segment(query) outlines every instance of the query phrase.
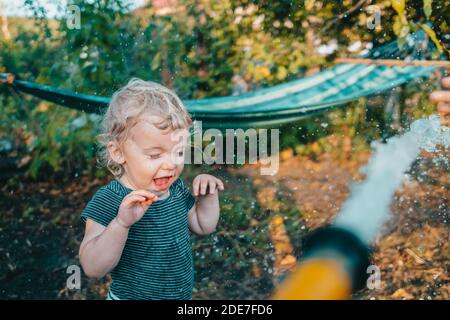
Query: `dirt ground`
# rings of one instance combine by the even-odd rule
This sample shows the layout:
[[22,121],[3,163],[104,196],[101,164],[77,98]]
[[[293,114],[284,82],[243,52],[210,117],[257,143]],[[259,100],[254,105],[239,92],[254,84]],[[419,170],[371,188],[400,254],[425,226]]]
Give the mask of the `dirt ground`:
[[[257,167],[251,166],[229,169],[218,169],[219,175],[226,183],[227,189],[220,198],[225,218],[215,235],[201,239],[194,238],[196,267],[198,272],[194,299],[269,298],[281,276],[286,274],[298,261],[302,237],[309,231],[331,221],[338,213],[349,192],[350,184],[365,178],[358,170],[369,160],[370,153],[362,151],[343,158],[338,149],[313,158],[294,155],[292,151],[286,149],[281,155],[280,171],[274,176],[261,176]],[[87,177],[76,177],[71,183],[11,181],[1,187],[0,202],[2,213],[0,225],[0,299],[104,299],[110,278],[99,280],[82,278],[81,290],[66,289],[67,266],[78,265],[78,249],[84,227],[79,224],[79,214],[98,187],[106,183],[108,179],[91,179]],[[423,154],[408,174],[409,178],[392,200],[392,216],[374,244],[373,263],[381,269],[381,288],[361,291],[353,296],[357,299],[450,299],[449,264],[450,257],[449,236],[449,209],[450,175],[447,163],[433,163],[433,155]],[[200,172],[193,168],[186,179]],[[227,225],[227,220],[236,223],[238,217],[240,225]],[[240,213],[236,216],[230,218],[233,212]],[[245,237],[254,239],[246,242]],[[262,246],[269,241],[272,245]]]

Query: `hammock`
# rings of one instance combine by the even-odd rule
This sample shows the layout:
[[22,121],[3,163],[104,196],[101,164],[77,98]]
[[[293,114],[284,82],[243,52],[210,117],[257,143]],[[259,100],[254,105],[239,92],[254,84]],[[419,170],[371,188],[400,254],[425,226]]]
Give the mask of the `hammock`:
[[[403,66],[397,66],[361,63],[342,63],[311,76],[236,96],[209,98],[198,100],[183,100],[194,119],[203,121],[206,127],[229,128],[270,127],[297,120],[343,105],[364,96],[375,95],[408,82],[413,79],[427,76],[439,67],[435,65],[412,65],[407,62],[426,60],[435,48],[433,43],[429,41],[424,31],[421,30],[411,35],[402,49],[398,48],[396,40],[373,50],[368,54],[361,57],[376,62],[385,59],[397,59]],[[60,105],[90,113],[102,113],[108,105],[110,98],[101,96],[82,94],[22,80],[6,81],[6,74],[0,74],[0,78],[14,89]]]

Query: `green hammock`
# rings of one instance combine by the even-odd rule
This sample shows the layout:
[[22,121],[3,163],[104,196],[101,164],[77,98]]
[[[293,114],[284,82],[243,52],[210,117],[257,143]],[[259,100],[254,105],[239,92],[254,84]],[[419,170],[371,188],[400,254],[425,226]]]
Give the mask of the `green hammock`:
[[[437,66],[387,66],[371,64],[350,64],[344,63],[301,79],[239,95],[198,100],[184,100],[186,106],[194,119],[203,121],[205,127],[230,128],[269,127],[300,119],[340,106],[364,96],[374,95],[398,86],[416,78],[425,77],[435,70]],[[91,113],[103,113],[111,98],[77,93],[27,81],[15,80],[10,84],[14,89],[57,104]],[[411,35],[404,47],[400,50],[395,41],[374,49],[362,58],[380,59],[425,60],[435,48],[422,30]],[[5,78],[5,74],[0,74],[0,78]]]

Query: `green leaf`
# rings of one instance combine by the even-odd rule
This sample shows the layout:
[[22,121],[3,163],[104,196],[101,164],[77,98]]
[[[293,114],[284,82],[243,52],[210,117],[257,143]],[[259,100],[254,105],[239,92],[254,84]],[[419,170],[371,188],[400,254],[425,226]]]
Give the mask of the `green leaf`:
[[284,66],[280,66],[279,68],[278,66],[277,74],[276,76],[278,80],[283,80],[285,79],[287,75],[287,71],[285,67]]
[[421,26],[423,30],[427,33],[430,38],[434,43],[440,52],[443,52],[444,50],[444,49],[437,38],[437,37],[433,29],[431,29],[428,25],[422,24]]
[[401,15],[399,16],[395,16],[394,19],[393,30],[397,37],[397,43],[399,48],[401,49],[405,43],[407,37],[410,31],[410,27],[405,15]]
[[404,15],[405,11],[405,0],[391,0],[391,5],[393,8],[398,14],[399,16]]
[[161,64],[161,52],[157,52],[152,61],[151,67],[153,71],[154,70],[155,70],[159,68]]
[[429,20],[432,12],[432,0],[424,0],[423,10],[424,10],[425,15],[427,19],[428,20]]

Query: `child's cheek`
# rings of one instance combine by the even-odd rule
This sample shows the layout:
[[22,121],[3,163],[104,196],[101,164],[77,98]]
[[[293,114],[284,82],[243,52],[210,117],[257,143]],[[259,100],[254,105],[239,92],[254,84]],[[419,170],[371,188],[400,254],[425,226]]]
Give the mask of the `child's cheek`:
[[184,168],[184,163],[180,164],[177,166],[177,178],[180,176]]
[[161,165],[160,160],[154,159],[149,159],[146,163],[146,172],[148,172],[152,174],[156,174],[156,173],[158,169]]

